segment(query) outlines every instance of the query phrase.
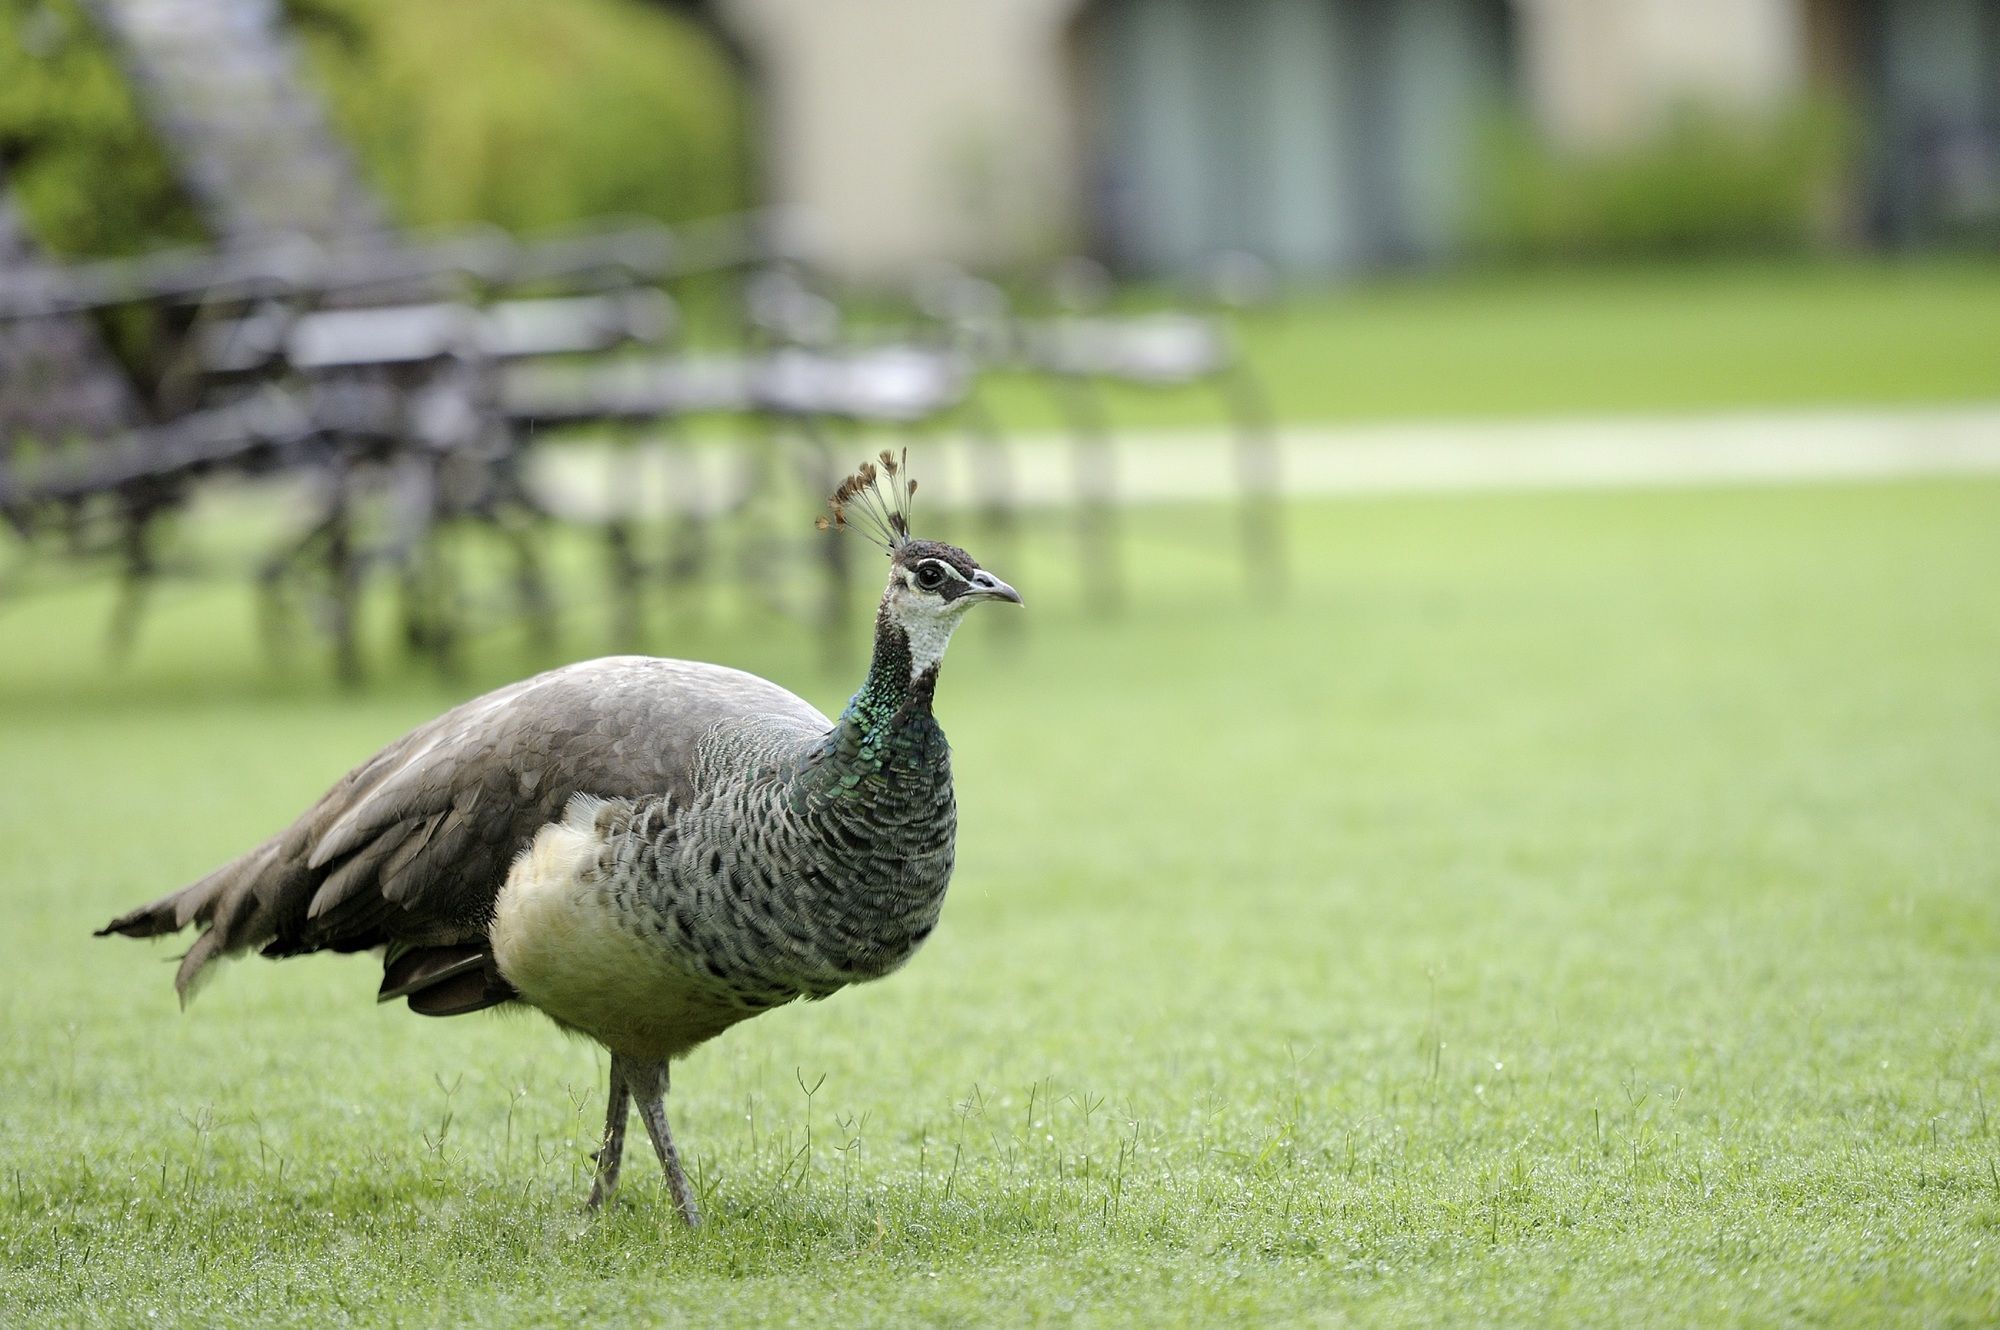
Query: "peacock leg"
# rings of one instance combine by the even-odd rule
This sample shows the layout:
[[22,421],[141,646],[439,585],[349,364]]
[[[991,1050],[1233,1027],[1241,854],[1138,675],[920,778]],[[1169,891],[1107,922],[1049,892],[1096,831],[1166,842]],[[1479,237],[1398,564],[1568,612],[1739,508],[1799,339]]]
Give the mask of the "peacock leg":
[[622,1065],[641,1117],[664,1170],[680,1214],[689,1226],[699,1225],[701,1217],[692,1189],[685,1174],[666,1119],[663,1101],[668,1085],[668,1068],[665,1062],[642,1063],[627,1061]]
[[596,1176],[587,1203],[588,1208],[595,1210],[610,1201],[617,1188],[630,1103],[631,1092],[626,1078],[623,1060],[613,1053],[611,1060],[609,1092],[604,1138],[596,1157],[597,1167]]

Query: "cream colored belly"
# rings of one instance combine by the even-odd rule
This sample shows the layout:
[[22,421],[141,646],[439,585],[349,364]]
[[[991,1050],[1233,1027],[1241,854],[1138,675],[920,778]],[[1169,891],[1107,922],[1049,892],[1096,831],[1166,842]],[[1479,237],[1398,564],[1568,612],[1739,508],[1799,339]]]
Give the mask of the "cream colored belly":
[[749,1014],[716,1000],[654,942],[629,927],[615,912],[608,892],[584,875],[601,847],[589,818],[574,818],[545,826],[515,863],[498,898],[490,938],[500,971],[526,1000],[563,1025],[594,1038],[622,1056],[650,1060],[678,1056]]

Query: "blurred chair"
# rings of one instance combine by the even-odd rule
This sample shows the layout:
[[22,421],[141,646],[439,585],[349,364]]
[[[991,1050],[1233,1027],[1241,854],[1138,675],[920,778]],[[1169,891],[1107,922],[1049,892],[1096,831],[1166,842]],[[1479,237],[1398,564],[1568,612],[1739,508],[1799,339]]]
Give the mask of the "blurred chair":
[[1109,309],[1115,285],[1104,266],[1084,257],[1065,259],[1049,274],[1053,311],[1036,317],[1019,314],[1000,286],[950,268],[937,268],[918,283],[917,309],[945,339],[986,368],[1027,372],[1047,385],[1072,437],[1080,538],[1092,569],[1091,592],[1110,604],[1122,594],[1116,530],[1117,483],[1110,414],[1102,393],[1107,384],[1119,383],[1160,390],[1203,388],[1218,393],[1230,423],[1238,487],[1239,526],[1246,568],[1256,589],[1267,594],[1281,593],[1286,575],[1275,424],[1262,384],[1237,347],[1224,312],[1242,310],[1269,298],[1269,270],[1249,255],[1221,255],[1210,265],[1199,308],[1126,313]]
[[[500,531],[516,554],[519,602],[545,630],[551,604],[527,530],[538,510],[520,481],[517,440],[508,434],[493,386],[498,367],[531,358],[597,353],[635,342],[660,343],[673,325],[672,303],[659,291],[631,285],[635,269],[661,274],[673,260],[670,239],[659,226],[629,227],[525,247],[490,232],[354,253],[292,238],[228,253],[188,252],[68,267],[42,262],[8,213],[8,279],[0,294],[0,459],[6,461],[5,507],[19,528],[60,513],[73,534],[118,513],[126,573],[113,642],[128,643],[145,585],[158,570],[152,534],[160,518],[184,506],[194,483],[212,476],[286,470],[308,481],[315,513],[298,539],[264,565],[267,622],[276,625],[284,587],[323,577],[325,621],[342,677],[359,675],[353,608],[363,572],[393,566],[403,578],[406,640],[445,663],[458,634],[436,538],[444,525],[467,517]],[[145,315],[162,347],[160,381],[137,386],[95,338],[92,314],[113,308]],[[391,510],[388,541],[364,548],[356,534],[355,505],[378,492]],[[471,303],[515,281],[547,291],[573,285],[585,293]]]
[[[481,371],[438,375],[389,372],[389,382],[432,398],[454,383],[479,383],[460,396],[486,423],[460,432],[486,442],[459,447],[461,457],[486,457],[490,473],[511,488],[521,441],[554,424],[672,422],[716,410],[809,438],[821,452],[828,423],[905,425],[928,418],[963,396],[959,373],[934,349],[838,351],[800,327],[800,313],[814,298],[793,290],[773,305],[771,273],[804,248],[797,217],[766,213],[751,227],[691,228],[651,256],[572,243],[516,247],[508,273],[497,281],[488,262],[476,295],[427,286],[421,272],[368,290],[294,277],[217,322],[204,337],[195,379],[236,373],[254,381],[278,358],[306,375],[373,373],[362,360],[373,352],[404,366],[433,365],[448,334],[432,328],[436,301],[481,305],[483,322],[477,353],[450,352],[462,367],[477,362]],[[408,246],[393,234],[299,73],[299,61],[275,0],[97,0],[96,10],[213,231],[235,250],[303,237],[354,252],[363,268],[371,251],[392,267]],[[749,286],[747,303],[758,339],[737,365],[693,363],[670,353],[639,372],[622,366],[517,374],[514,363],[538,355],[602,349],[574,335],[583,307],[522,309],[491,303],[506,285],[574,283],[586,269],[607,274],[608,286],[662,283],[676,260],[684,272],[690,261],[767,269]],[[630,522],[614,507],[605,524],[625,635],[637,637],[640,569]],[[327,323],[326,304],[402,306],[407,312],[377,325]],[[319,339],[349,326],[361,331],[324,365],[311,366]],[[302,313],[295,292],[311,291],[316,312]],[[845,549],[827,541],[829,565],[845,561]],[[848,621],[830,605],[829,624]]]
[[[515,607],[541,641],[554,638],[554,609],[535,535],[544,513],[522,475],[522,453],[531,435],[516,429],[500,405],[500,375],[519,361],[605,353],[630,344],[660,344],[675,323],[672,303],[657,290],[627,287],[588,294],[497,300],[484,305],[447,300],[384,304],[352,304],[383,294],[410,297],[407,272],[385,285],[363,266],[348,286],[311,288],[316,309],[298,298],[301,289],[202,326],[201,371],[215,379],[297,383],[316,398],[372,388],[397,400],[397,443],[384,455],[337,456],[335,473],[322,479],[318,516],[294,545],[266,565],[263,580],[273,612],[321,554],[341,550],[350,540],[359,475],[352,462],[370,462],[390,517],[387,536],[365,551],[364,561],[393,569],[401,584],[405,643],[449,669],[464,632],[456,574],[445,545],[447,527],[471,522],[496,534],[513,554]],[[534,274],[540,286],[567,276],[542,255]],[[346,621],[353,607],[344,604],[336,613]]]
[[[653,224],[523,246],[494,231],[417,244],[395,234],[307,84],[283,13],[274,0],[96,0],[91,12],[107,34],[223,252],[191,290],[172,384],[186,396],[212,400],[279,378],[319,391],[365,383],[401,396],[408,445],[380,458],[368,447],[328,452],[317,515],[292,549],[266,567],[266,586],[274,593],[317,559],[393,564],[403,572],[406,641],[445,662],[458,633],[449,595],[422,590],[443,586],[441,532],[453,520],[470,516],[503,533],[515,550],[521,601],[544,633],[550,621],[524,516],[536,510],[519,481],[518,448],[495,404],[494,366],[530,357],[586,353],[663,335],[665,297],[634,288],[661,279],[678,255],[664,229]],[[388,543],[357,556],[350,549],[353,504],[363,489],[379,489],[396,514]],[[359,667],[352,645],[352,576],[330,572],[343,675]],[[566,298],[522,302],[505,295],[554,287]]]
[[91,316],[100,303],[42,258],[15,214],[0,177],[0,274],[6,278],[0,303],[0,513],[29,547],[55,541],[69,560],[113,559],[121,581],[108,636],[114,655],[129,650],[151,585],[162,570],[157,538],[159,524],[186,505],[192,483],[215,470],[256,470],[309,441],[316,431],[294,403],[269,395],[222,410],[163,417],[149,410],[143,395],[102,341]]
[[[968,398],[972,367],[962,356],[936,347],[908,343],[874,344],[846,340],[838,307],[782,261],[755,270],[743,285],[744,342],[734,351],[696,353],[673,347],[664,354],[591,365],[519,366],[504,375],[502,397],[505,415],[518,427],[535,431],[585,423],[619,423],[622,450],[627,458],[640,430],[673,431],[702,416],[749,423],[761,436],[746,458],[748,470],[737,492],[746,500],[772,481],[786,435],[804,445],[794,460],[802,482],[815,491],[829,492],[847,463],[835,455],[834,433],[845,430],[919,430],[946,417]],[[826,577],[823,618],[831,647],[851,622],[846,603],[851,578],[847,542],[818,541]],[[630,555],[623,573],[634,615],[643,561]],[[613,484],[626,495],[636,488],[621,465]],[[694,504],[680,515],[682,523],[701,522],[703,505]]]

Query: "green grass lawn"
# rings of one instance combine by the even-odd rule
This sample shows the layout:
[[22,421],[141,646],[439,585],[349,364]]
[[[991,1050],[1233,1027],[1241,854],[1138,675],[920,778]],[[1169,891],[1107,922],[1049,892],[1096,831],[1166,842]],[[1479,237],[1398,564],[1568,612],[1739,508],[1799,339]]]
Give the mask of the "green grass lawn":
[[[1302,423],[1415,418],[1694,411],[2000,400],[2000,264],[1965,259],[1910,262],[1544,271],[1381,281],[1318,295],[1301,293],[1245,321],[1245,344],[1281,415]],[[1143,426],[1178,426],[1216,419],[1216,408],[1196,393],[1127,391],[1115,395],[1118,418]],[[1025,428],[1052,428],[1060,419],[1040,386],[1023,382],[995,384],[991,400],[1001,419]]]
[[[1220,512],[1134,515],[1135,598],[1122,618],[1088,617],[1062,532],[1034,529],[1023,553],[976,550],[1029,597],[1017,634],[987,611],[962,632],[940,690],[963,806],[959,875],[935,941],[891,980],[757,1019],[682,1063],[668,1108],[705,1191],[708,1226],[682,1232],[641,1143],[614,1213],[580,1214],[601,1107],[602,1055],[530,1016],[430,1022],[375,1004],[366,958],[237,963],[179,1014],[166,947],[87,937],[110,913],[189,879],[286,821],[345,767],[462,694],[540,664],[497,637],[457,688],[403,675],[358,698],[263,672],[238,592],[177,592],[122,675],[98,663],[95,592],[0,607],[0,1323],[11,1325],[1235,1323],[1994,1325],[2000,1310],[2000,483],[1345,503],[1296,510],[1297,587],[1281,611],[1239,595]],[[755,668],[833,708],[861,672],[827,673],[806,630],[711,602],[652,646]]]

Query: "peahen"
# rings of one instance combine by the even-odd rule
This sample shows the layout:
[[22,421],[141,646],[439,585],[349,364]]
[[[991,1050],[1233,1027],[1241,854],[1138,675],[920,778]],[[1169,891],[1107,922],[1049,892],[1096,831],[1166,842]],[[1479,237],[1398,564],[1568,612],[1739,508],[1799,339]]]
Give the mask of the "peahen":
[[899,968],[934,929],[952,869],[956,817],[947,743],[931,712],[940,662],[952,633],[973,603],[1021,598],[956,546],[911,538],[908,511],[916,486],[887,451],[842,483],[820,525],[857,530],[884,545],[891,563],[866,680],[836,722],[775,683],[718,665],[627,655],[561,667],[470,701],[403,737],[348,774],[286,830],[188,887],[112,920],[98,935],[154,936],[202,925],[175,978],[184,1003],[212,960],[256,947],[265,957],[384,949],[380,1001],[403,999],[419,1014],[446,1016],[522,1002],[611,1052],[606,1128],[588,1204],[599,1207],[616,1189],[629,1106],[634,1100],[685,1221],[700,1217],[664,1114],[669,1062],[739,1022],[800,997],[817,998]]

